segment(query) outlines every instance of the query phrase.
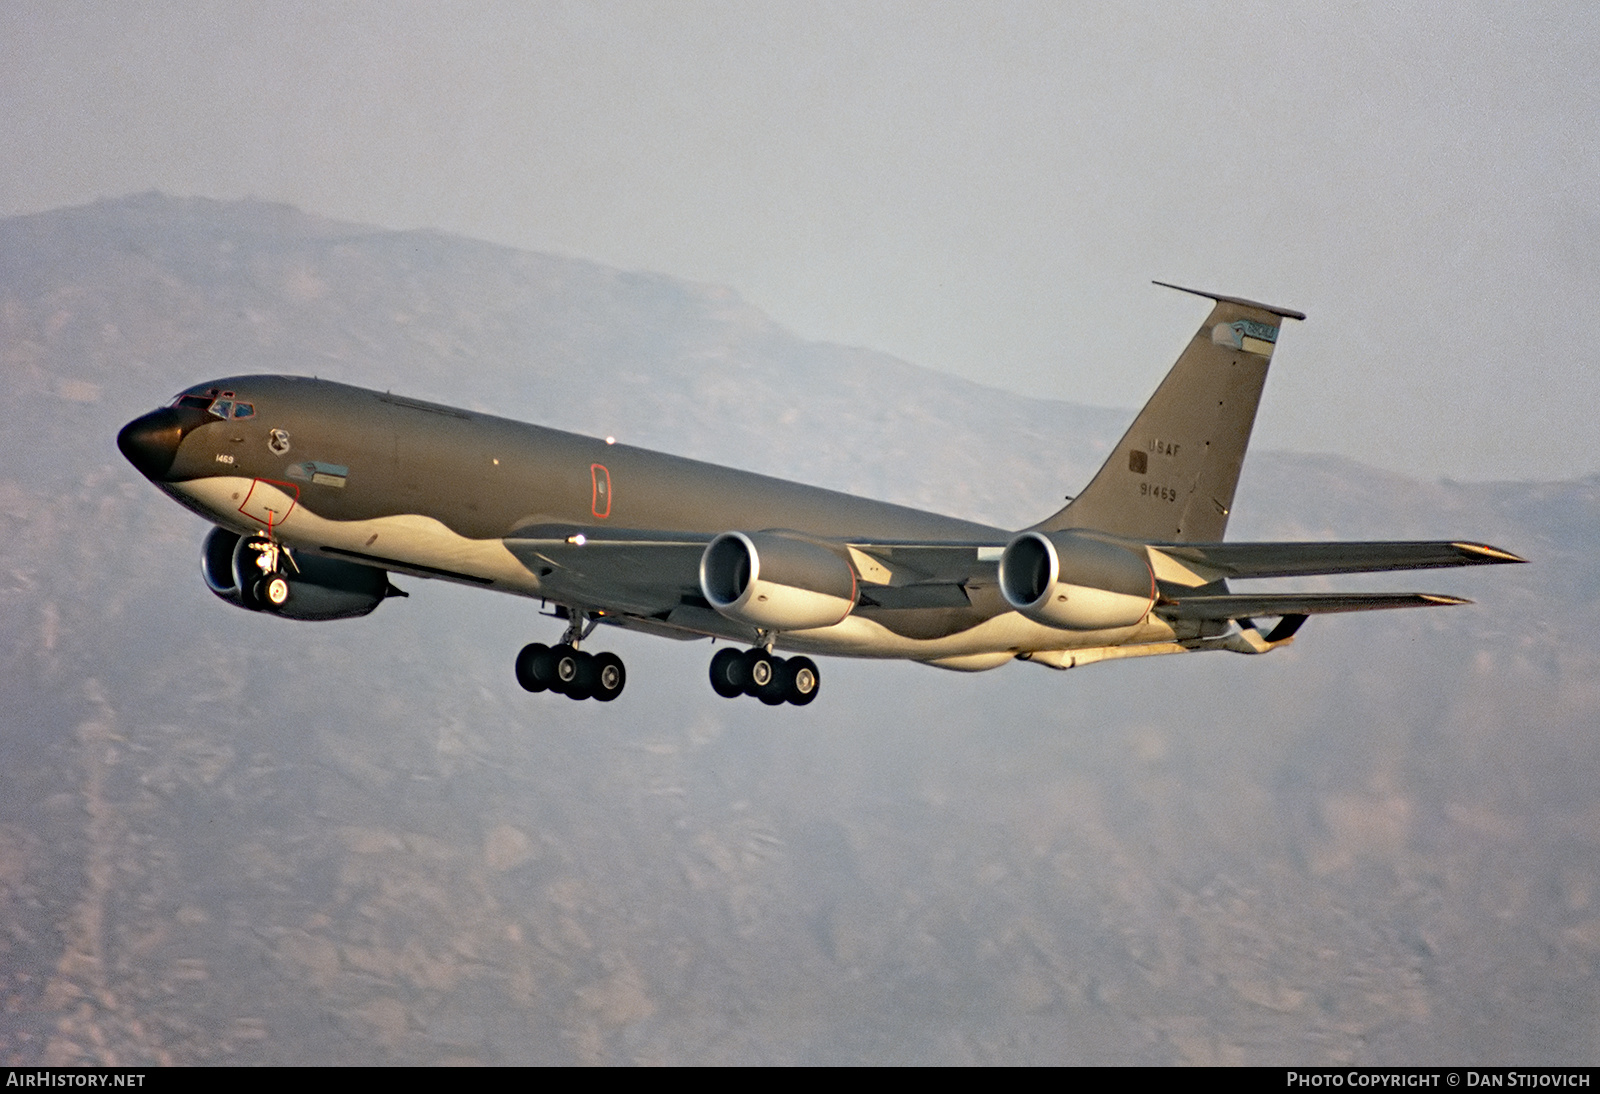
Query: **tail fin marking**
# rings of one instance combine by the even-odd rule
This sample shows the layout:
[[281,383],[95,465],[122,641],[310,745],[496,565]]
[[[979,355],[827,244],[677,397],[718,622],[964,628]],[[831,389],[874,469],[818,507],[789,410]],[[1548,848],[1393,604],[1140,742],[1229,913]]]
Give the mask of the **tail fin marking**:
[[1136,539],[1176,542],[1217,542],[1223,539],[1240,471],[1282,319],[1304,319],[1299,311],[1167,285],[1214,300],[1212,311],[1088,487],[1064,508],[1035,527],[1044,532],[1083,528]]

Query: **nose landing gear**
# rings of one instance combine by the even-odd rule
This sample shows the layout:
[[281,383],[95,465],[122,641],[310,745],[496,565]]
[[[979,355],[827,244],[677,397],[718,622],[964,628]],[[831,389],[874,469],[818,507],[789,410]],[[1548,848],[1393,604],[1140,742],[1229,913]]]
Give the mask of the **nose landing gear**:
[[710,679],[714,691],[726,699],[748,694],[773,707],[786,702],[801,707],[815,699],[820,683],[819,669],[808,657],[781,658],[759,647],[747,651],[725,648],[713,657],[710,667]]
[[250,610],[273,612],[281,611],[288,602],[292,592],[289,577],[281,567],[286,560],[291,567],[294,561],[288,550],[273,540],[261,538],[241,539],[235,551],[235,579],[241,603]]

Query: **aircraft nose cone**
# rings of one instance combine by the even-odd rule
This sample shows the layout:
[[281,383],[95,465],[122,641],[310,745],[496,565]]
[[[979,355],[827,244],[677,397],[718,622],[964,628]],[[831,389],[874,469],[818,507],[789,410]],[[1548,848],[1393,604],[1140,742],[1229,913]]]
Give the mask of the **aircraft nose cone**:
[[139,417],[123,427],[117,437],[118,447],[131,464],[149,479],[159,481],[172,466],[185,431],[185,418],[172,408],[164,408]]

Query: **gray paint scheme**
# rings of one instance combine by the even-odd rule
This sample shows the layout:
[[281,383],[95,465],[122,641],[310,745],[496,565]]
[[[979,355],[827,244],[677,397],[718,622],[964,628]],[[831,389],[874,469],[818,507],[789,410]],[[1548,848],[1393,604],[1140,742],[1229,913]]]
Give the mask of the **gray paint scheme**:
[[[1300,313],[1228,297],[1213,297],[1214,308],[1085,492],[1034,529],[1047,533],[1075,532],[1140,557],[1161,593],[1141,624],[1098,631],[1069,631],[1018,617],[996,586],[996,561],[1014,533],[1000,528],[322,379],[242,375],[189,388],[194,402],[223,392],[253,408],[251,417],[224,421],[198,409],[163,409],[129,424],[118,440],[130,460],[173,497],[214,522],[244,533],[267,532],[298,551],[542,598],[611,623],[681,637],[712,635],[757,642],[756,630],[713,610],[701,594],[698,571],[707,544],[721,532],[771,532],[817,542],[847,561],[859,578],[856,610],[839,626],[775,635],[786,648],[854,656],[907,657],[955,668],[981,668],[1050,651],[1147,645],[1146,653],[1218,648],[1265,652],[1249,615],[1285,616],[1461,602],[1425,594],[1230,595],[1223,579],[1521,562],[1508,552],[1473,544],[1222,544],[1238,478],[1280,322]],[[270,531],[249,514],[256,491],[287,512],[266,513]],[[1286,640],[1297,624],[1274,630]]]

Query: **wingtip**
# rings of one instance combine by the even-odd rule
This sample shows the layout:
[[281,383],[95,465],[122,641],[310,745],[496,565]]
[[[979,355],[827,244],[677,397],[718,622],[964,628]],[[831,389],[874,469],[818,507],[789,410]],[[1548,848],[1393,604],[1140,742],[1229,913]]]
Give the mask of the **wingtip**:
[[1490,545],[1468,542],[1453,542],[1452,546],[1484,563],[1526,563],[1528,560],[1513,553]]

